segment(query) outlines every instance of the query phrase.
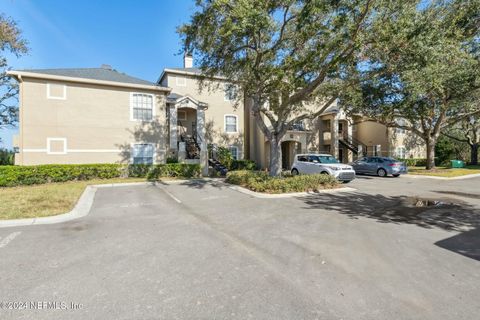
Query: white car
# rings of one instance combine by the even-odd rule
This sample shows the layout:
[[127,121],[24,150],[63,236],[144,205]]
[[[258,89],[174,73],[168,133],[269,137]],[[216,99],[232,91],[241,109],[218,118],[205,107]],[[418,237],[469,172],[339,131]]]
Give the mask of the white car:
[[328,174],[336,178],[338,181],[349,182],[355,179],[355,172],[352,166],[340,163],[331,154],[297,154],[291,169],[291,173],[294,175],[303,174]]

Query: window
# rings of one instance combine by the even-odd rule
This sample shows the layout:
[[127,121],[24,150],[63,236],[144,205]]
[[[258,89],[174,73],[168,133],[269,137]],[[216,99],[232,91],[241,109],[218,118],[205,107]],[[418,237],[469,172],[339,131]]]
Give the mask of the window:
[[148,94],[132,93],[131,96],[131,120],[148,121],[152,121],[154,113],[153,102],[153,95]]
[[396,157],[401,159],[405,159],[406,157],[406,148],[402,146],[398,147],[397,146],[395,153]]
[[154,151],[154,147],[153,144],[134,144],[132,149],[132,163],[135,164],[153,164]]
[[236,133],[238,132],[237,123],[237,116],[235,115],[225,115],[225,132],[230,133]]
[[51,155],[60,154],[66,154],[67,152],[67,139],[65,138],[47,138],[47,154],[53,154]]
[[177,120],[184,121],[188,120],[187,119],[187,112],[184,110],[178,110],[177,113]]
[[179,86],[186,87],[186,79],[187,78],[178,76],[174,78],[176,78],[176,85]]
[[[406,121],[403,119],[399,119],[396,121],[397,125],[404,126],[406,125]],[[402,128],[396,128],[395,131],[397,134],[405,134],[406,132],[406,130]]]
[[51,99],[64,100],[66,99],[66,85],[57,84],[51,83],[47,83],[47,99]]
[[236,96],[236,89],[234,85],[226,83],[225,85],[224,83],[224,100],[226,101],[230,101],[235,100]]
[[238,160],[238,147],[234,146],[229,146],[228,149],[231,155],[234,160]]
[[303,162],[308,162],[308,160],[306,156],[298,156],[298,161]]

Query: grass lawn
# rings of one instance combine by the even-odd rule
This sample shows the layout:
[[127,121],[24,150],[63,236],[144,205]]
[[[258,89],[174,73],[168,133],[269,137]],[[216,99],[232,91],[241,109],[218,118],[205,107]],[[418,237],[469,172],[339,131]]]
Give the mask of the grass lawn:
[[467,166],[464,168],[455,168],[455,169],[444,167],[437,167],[433,170],[427,170],[423,167],[408,167],[409,174],[420,175],[434,176],[443,177],[455,177],[472,174],[480,174],[480,165],[471,166]]
[[68,212],[73,208],[87,185],[145,181],[145,179],[139,178],[117,178],[115,179],[95,180],[45,184],[41,185],[24,186],[5,188],[0,188],[0,220],[11,219],[41,217],[56,215]]

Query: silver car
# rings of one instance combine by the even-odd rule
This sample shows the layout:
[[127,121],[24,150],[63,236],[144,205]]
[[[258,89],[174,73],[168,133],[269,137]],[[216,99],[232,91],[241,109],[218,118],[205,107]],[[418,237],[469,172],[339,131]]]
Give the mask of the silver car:
[[366,174],[377,175],[381,177],[385,177],[389,175],[396,177],[407,173],[407,168],[405,164],[395,159],[386,157],[364,157],[355,161],[351,164],[357,174]]
[[292,175],[305,174],[327,174],[333,176],[338,180],[347,183],[355,179],[355,170],[349,165],[340,163],[336,158],[329,154],[297,154],[295,157],[291,170]]

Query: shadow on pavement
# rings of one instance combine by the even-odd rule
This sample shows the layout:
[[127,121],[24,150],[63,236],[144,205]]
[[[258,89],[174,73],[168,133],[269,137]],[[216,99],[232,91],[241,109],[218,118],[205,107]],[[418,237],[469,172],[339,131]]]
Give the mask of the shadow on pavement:
[[193,179],[181,183],[180,185],[185,186],[192,188],[201,189],[205,188],[207,185],[218,189],[223,189],[227,188],[227,187],[223,181],[223,180],[202,179],[201,179]]
[[476,260],[480,262],[480,228],[477,228],[451,237],[437,242],[434,244],[440,247],[454,252]]
[[333,210],[342,214],[346,214],[352,218],[364,217],[374,219],[381,223],[414,224],[426,228],[438,227],[447,230],[464,231],[468,229],[474,228],[480,225],[480,212],[470,205],[459,200],[445,199],[421,199],[413,197],[397,196],[371,195],[360,193],[350,193],[346,194],[325,194],[313,197],[303,198],[307,209],[316,209]]
[[460,231],[458,235],[434,243],[438,246],[480,261],[480,211],[471,205],[462,201],[445,198],[435,199],[421,199],[413,197],[398,196],[370,195],[359,193],[350,193],[348,194],[332,194],[303,198],[307,209],[316,209],[333,210],[338,213],[345,214],[354,219],[361,217],[370,218],[382,223],[413,224],[425,228],[440,228],[446,230]]

